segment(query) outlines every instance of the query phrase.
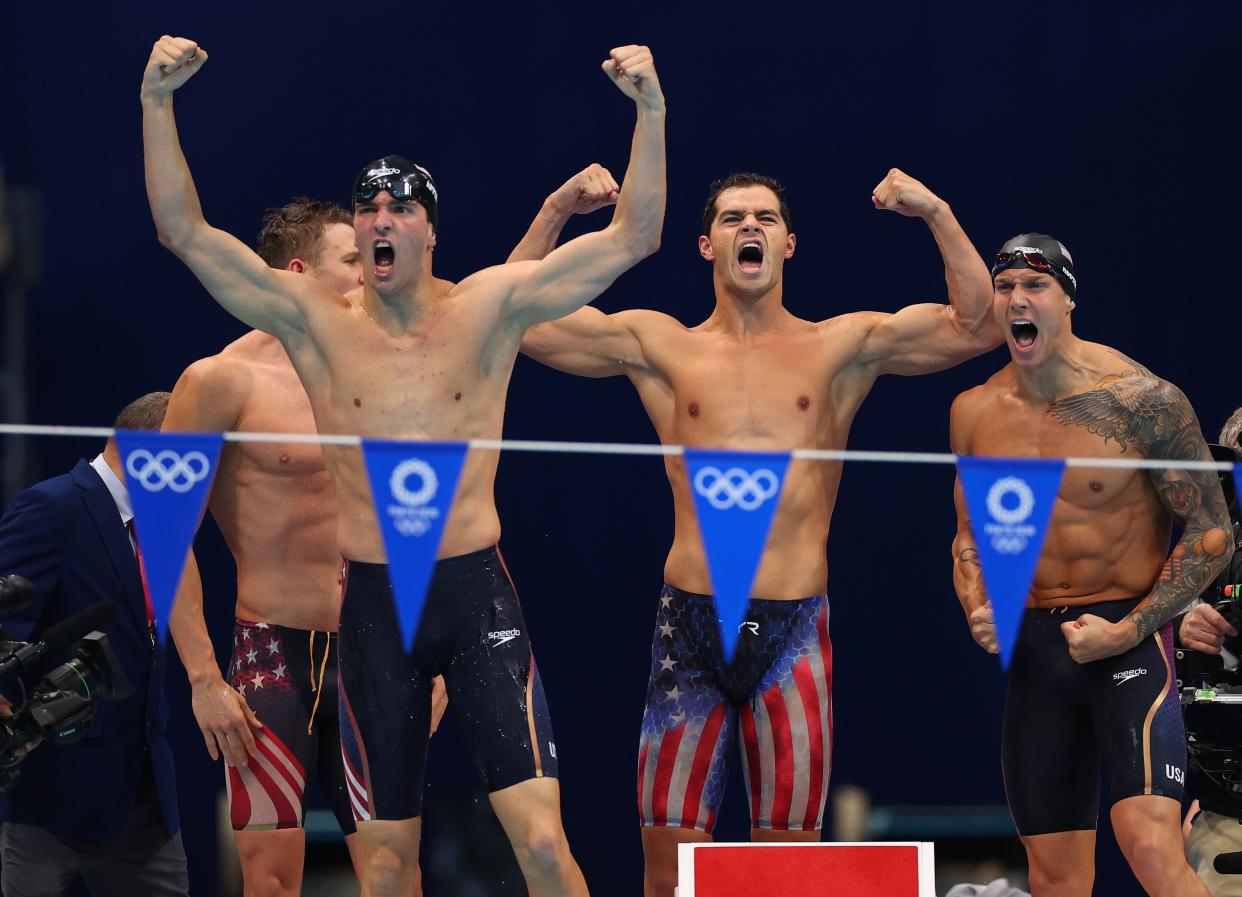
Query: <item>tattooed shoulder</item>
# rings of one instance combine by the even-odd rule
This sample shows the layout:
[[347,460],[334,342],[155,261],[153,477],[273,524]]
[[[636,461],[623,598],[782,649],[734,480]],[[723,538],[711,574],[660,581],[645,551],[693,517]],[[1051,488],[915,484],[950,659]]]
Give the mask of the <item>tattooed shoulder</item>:
[[1113,347],[1104,347],[1110,353],[1118,359],[1124,364],[1127,365],[1140,375],[1156,380],[1160,379],[1146,367]]
[[1173,458],[1197,458],[1193,438],[1187,445],[1184,437],[1188,430],[1197,435],[1194,415],[1184,395],[1176,386],[1155,376],[1148,370],[1137,365],[1118,374],[1111,374],[1101,379],[1088,391],[1058,400],[1047,411],[1060,423],[1070,426],[1080,426],[1108,441],[1114,440],[1124,452],[1131,444],[1148,457]]

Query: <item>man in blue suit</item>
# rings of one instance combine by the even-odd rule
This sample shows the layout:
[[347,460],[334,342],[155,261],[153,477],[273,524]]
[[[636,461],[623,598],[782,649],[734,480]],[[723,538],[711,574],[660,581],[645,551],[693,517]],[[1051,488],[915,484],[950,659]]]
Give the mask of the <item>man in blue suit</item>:
[[[121,701],[99,700],[94,718],[80,741],[65,746],[35,746],[21,764],[17,785],[0,796],[0,887],[6,897],[38,897],[61,894],[75,875],[80,874],[94,897],[188,894],[185,853],[181,842],[172,753],[165,739],[164,651],[155,645],[153,621],[144,591],[136,543],[129,534],[132,510],[115,441],[111,440],[92,462],[80,461],[70,473],[39,483],[18,495],[0,518],[0,574],[22,574],[35,585],[36,598],[29,606],[4,613],[0,621],[18,640],[38,641],[46,628],[104,599],[116,603],[116,615],[102,627],[135,692]],[[116,419],[116,428],[158,430],[167,408],[169,393],[151,393],[129,404]],[[69,656],[48,656],[27,678],[28,687]],[[0,683],[3,693],[14,698],[14,682]],[[0,699],[0,713],[9,713],[8,701]]]

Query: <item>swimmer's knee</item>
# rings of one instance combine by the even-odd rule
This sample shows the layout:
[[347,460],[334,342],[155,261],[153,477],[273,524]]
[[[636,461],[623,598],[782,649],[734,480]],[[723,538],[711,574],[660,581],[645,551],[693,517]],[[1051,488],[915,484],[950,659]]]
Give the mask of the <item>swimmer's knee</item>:
[[269,873],[258,875],[246,876],[245,881],[246,892],[254,897],[295,897],[299,892],[299,881],[287,879],[276,873]]
[[648,858],[645,863],[644,872],[644,897],[668,897],[673,894],[678,884],[678,871],[675,863],[661,862]]
[[515,841],[512,846],[522,868],[541,877],[554,877],[567,868],[571,861],[568,843],[563,830],[558,820],[533,820]]
[[375,897],[404,897],[410,889],[403,886],[403,881],[415,874],[408,859],[391,847],[380,845],[366,850],[363,862],[363,869],[369,888],[369,893]]
[[1032,893],[1036,897],[1091,897],[1094,875],[1092,870],[1081,870],[1054,864],[1040,864],[1032,861],[1029,865],[1029,881]]
[[1026,849],[1032,895],[1036,897],[1091,897],[1094,880],[1094,833],[1084,831],[1022,838]]

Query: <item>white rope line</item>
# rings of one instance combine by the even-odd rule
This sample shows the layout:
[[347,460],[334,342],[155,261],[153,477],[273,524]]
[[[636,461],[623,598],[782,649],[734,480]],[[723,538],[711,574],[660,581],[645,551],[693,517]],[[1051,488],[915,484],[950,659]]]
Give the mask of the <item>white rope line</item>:
[[[685,453],[685,446],[622,443],[489,439],[468,439],[469,448],[480,450],[637,456],[679,456]],[[853,461],[887,463],[956,464],[960,456],[950,453],[856,450],[795,449],[790,452],[793,459],[821,461]],[[1170,469],[1208,471],[1231,471],[1232,465],[1226,462],[1131,458],[1068,457],[1063,459],[1069,468]],[[268,442],[346,446],[362,445],[362,436],[294,433],[226,432],[222,436],[226,442]],[[0,435],[51,436],[110,438],[115,435],[115,429],[100,427],[0,424]],[[1012,460],[1059,460],[1055,458],[1013,458]]]

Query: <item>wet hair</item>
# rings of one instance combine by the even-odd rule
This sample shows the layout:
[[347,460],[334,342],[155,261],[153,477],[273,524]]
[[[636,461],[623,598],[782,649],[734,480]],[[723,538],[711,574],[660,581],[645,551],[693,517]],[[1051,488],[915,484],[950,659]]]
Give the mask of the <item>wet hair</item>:
[[753,172],[735,172],[722,179],[716,180],[711,184],[703,215],[702,232],[703,236],[709,236],[711,225],[717,213],[716,203],[721,193],[732,188],[751,186],[763,186],[773,191],[778,200],[779,213],[788,231],[793,233],[793,224],[783,185],[773,177]]
[[256,249],[259,256],[272,268],[285,269],[294,258],[300,258],[309,265],[317,265],[321,257],[324,232],[330,225],[339,223],[352,226],[353,220],[350,213],[335,203],[314,200],[307,197],[298,197],[283,207],[270,209],[264,215],[262,228],[258,236]]
[[1234,411],[1221,430],[1218,439],[1219,444],[1242,452],[1242,446],[1239,442],[1239,438],[1242,434],[1242,406]]
[[126,405],[117,416],[113,425],[115,429],[146,430],[157,430],[161,428],[171,396],[170,392],[152,392],[142,396]]

